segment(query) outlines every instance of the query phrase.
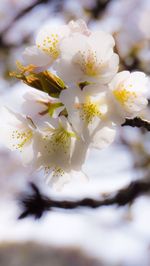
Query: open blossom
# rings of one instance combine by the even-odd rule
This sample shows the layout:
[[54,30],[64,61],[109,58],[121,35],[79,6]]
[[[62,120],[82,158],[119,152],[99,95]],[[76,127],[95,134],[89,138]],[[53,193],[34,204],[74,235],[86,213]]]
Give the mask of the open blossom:
[[84,164],[86,156],[88,151],[88,147],[76,133],[71,127],[71,126],[65,117],[45,119],[38,128],[34,123],[31,118],[19,114],[9,110],[4,107],[1,114],[5,118],[0,135],[1,139],[6,146],[10,149],[20,151],[22,156],[23,163],[26,165],[32,165],[32,168],[38,170],[44,169],[48,182],[52,183],[56,182],[58,186],[58,184],[62,183],[67,181],[73,173],[79,174],[85,178],[85,176],[82,170],[82,165]]
[[57,27],[51,27],[47,25],[46,24],[39,32],[36,38],[36,44],[37,45],[26,48],[23,54],[24,61],[28,64],[32,64],[41,69],[41,67],[45,68],[45,69],[52,65],[52,64],[60,55],[60,51],[59,46],[62,39],[68,35],[69,35],[69,28],[65,25]]
[[79,33],[74,34],[74,35],[64,39],[61,43],[60,48],[61,52],[61,56],[58,62],[55,67],[58,74],[66,83],[88,81],[90,82],[102,84],[106,84],[113,78],[116,73],[118,69],[118,61],[119,63],[118,55],[113,52],[113,48],[115,44],[112,36],[108,34],[101,31],[91,33],[88,37]]
[[82,166],[84,163],[87,155],[88,147],[76,133],[71,126],[65,117],[61,116],[60,118],[55,119],[51,119],[43,124],[40,129],[41,136],[41,140],[38,145],[38,149],[39,155],[36,164],[38,169],[44,168],[48,179],[48,182],[57,179],[59,182],[59,177],[65,181],[71,173],[73,171],[82,172]]
[[40,155],[39,160],[41,165],[41,159],[44,166],[44,164],[51,167],[57,166],[60,167],[64,167],[65,164],[66,166],[66,162],[70,163],[70,159],[72,154],[76,138],[76,135],[69,124],[65,118],[66,117],[59,117],[61,118],[53,119],[49,119],[49,120],[44,122],[44,123],[40,128],[41,135],[42,137],[42,141],[39,145]]
[[148,79],[144,73],[142,72],[135,72],[131,73],[128,71],[122,71],[116,75],[110,84],[110,88],[112,95],[111,99],[114,103],[114,113],[119,116],[123,119],[127,118],[132,118],[136,116],[145,108],[148,103],[147,99],[148,93]]
[[83,139],[87,145],[91,145],[89,146],[100,149],[107,147],[114,140],[116,131],[112,122],[107,117],[108,107],[106,99],[106,95],[105,92],[98,93],[93,95],[88,92],[85,87],[81,92],[80,88],[66,90],[61,93],[60,98],[64,104],[67,110],[68,114],[68,118],[74,128]]
[[36,128],[31,118],[18,113],[16,113],[12,111],[5,108],[4,107],[1,111],[1,117],[3,118],[1,122],[2,128],[1,132],[0,133],[1,140],[9,149],[14,150],[21,152],[22,157],[24,165],[34,161],[36,157],[36,150],[33,150],[33,142],[38,138],[38,134],[36,134]]
[[23,57],[26,64],[30,64],[34,65],[39,68],[37,69],[40,70],[45,69],[52,65],[60,56],[61,52],[60,49],[60,45],[63,39],[73,34],[74,33],[79,32],[84,35],[90,35],[90,31],[87,27],[85,22],[82,20],[78,20],[76,21],[71,21],[66,25],[51,27],[50,25],[46,25],[41,28],[37,35],[36,40],[36,44],[35,46],[27,47],[23,53]]
[[[76,163],[75,160],[79,161],[78,160],[78,155],[80,158],[80,162],[83,161],[79,155],[76,151],[77,147],[79,148],[78,144],[79,142],[81,146],[81,139],[73,129],[68,121],[64,116],[60,116],[59,118],[55,119],[49,119],[49,121],[44,123],[41,127],[40,130],[42,138],[41,146],[39,142],[39,148],[40,154],[39,158],[40,164],[47,166],[52,167],[66,168],[72,166],[73,169],[77,169]],[[75,155],[76,153],[76,157],[75,159]],[[84,154],[84,158],[85,160],[85,156]],[[84,147],[84,142],[83,145]],[[41,162],[42,159],[42,164]]]

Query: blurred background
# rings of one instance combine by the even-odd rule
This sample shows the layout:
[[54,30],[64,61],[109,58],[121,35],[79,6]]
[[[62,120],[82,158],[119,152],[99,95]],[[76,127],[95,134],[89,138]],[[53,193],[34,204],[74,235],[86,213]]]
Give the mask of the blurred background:
[[[143,195],[137,198],[132,205],[123,207],[112,206],[99,208],[95,210],[87,209],[79,209],[71,211],[54,210],[45,214],[38,222],[31,218],[20,221],[16,220],[21,211],[17,201],[18,196],[24,191],[28,191],[28,182],[33,181],[48,195],[52,195],[59,198],[83,198],[87,196],[95,198],[105,194],[112,193],[124,187],[134,180],[142,179],[150,180],[150,133],[143,129],[122,127],[118,133],[115,143],[103,151],[92,151],[84,166],[84,170],[89,177],[89,181],[85,183],[79,180],[73,180],[59,193],[46,186],[41,175],[31,174],[28,169],[24,168],[17,153],[12,153],[0,143],[0,266],[81,266],[150,266],[150,195]],[[63,24],[73,19],[83,18],[92,30],[101,29],[112,33],[116,42],[116,50],[120,56],[120,69],[140,70],[150,74],[150,0],[0,0],[0,104],[9,103],[10,108],[17,105],[15,97],[22,94],[27,86],[11,78],[8,73],[16,69],[16,60],[21,60],[21,54],[26,46],[34,44],[35,37],[39,27],[47,23],[56,24]],[[143,115],[149,120],[149,107]]]

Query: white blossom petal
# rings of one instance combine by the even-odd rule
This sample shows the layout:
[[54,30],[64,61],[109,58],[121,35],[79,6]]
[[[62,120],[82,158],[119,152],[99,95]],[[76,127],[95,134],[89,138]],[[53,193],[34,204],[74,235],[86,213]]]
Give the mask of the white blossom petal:
[[138,115],[138,113],[142,111],[147,105],[148,103],[147,99],[148,91],[148,79],[144,73],[142,72],[135,72],[131,73],[128,71],[124,71],[117,74],[112,81],[109,86],[112,93],[112,97],[111,98],[114,105],[114,112],[117,113],[117,111],[119,116],[124,118],[128,117],[132,118]]

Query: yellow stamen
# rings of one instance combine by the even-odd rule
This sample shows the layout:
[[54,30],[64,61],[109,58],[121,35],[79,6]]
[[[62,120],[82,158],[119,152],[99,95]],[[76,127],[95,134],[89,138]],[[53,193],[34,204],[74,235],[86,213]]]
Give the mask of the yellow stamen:
[[58,45],[59,41],[58,34],[51,34],[51,36],[46,36],[46,37],[43,41],[42,45],[38,44],[37,46],[39,46],[37,47],[43,50],[43,52],[47,53],[47,54],[52,56],[54,58],[52,59],[57,59],[60,53],[59,48],[58,50]]
[[81,110],[80,116],[82,120],[84,120],[87,124],[92,123],[93,119],[96,117],[101,117],[102,115],[102,114],[99,109],[99,104],[97,103],[90,102],[92,101],[88,98],[90,97],[88,97],[86,102],[81,104],[76,104],[76,108]]
[[60,149],[64,151],[64,153],[67,153],[71,144],[71,138],[74,137],[76,138],[76,134],[73,132],[68,131],[60,125],[57,129],[51,129],[46,133],[51,133],[46,135],[45,134],[44,139],[49,142],[45,145],[45,149],[49,150],[48,151],[48,153],[55,152]]
[[64,175],[65,173],[63,169],[59,167],[55,167],[53,171],[53,173],[52,177],[59,177]]
[[103,65],[97,62],[97,57],[96,52],[89,50],[88,49],[88,54],[86,54],[83,52],[79,52],[79,62],[78,62],[82,70],[86,75],[91,76],[97,76],[99,73],[102,66]]
[[135,92],[127,90],[128,89],[123,88],[121,89],[117,89],[113,91],[113,93],[117,101],[118,101],[123,105],[125,105],[130,99],[130,102],[133,102],[136,97],[137,97]]
[[52,178],[57,177],[63,176],[65,173],[63,169],[59,167],[54,167],[54,168],[51,166],[46,166],[45,168],[44,166],[45,174],[48,175],[49,175],[52,170]]
[[12,139],[16,139],[18,142],[18,143],[13,145],[14,148],[20,150],[21,152],[23,148],[26,143],[31,140],[31,139],[33,135],[32,131],[30,130],[29,130],[22,132],[17,131],[19,130],[14,130],[12,134]]

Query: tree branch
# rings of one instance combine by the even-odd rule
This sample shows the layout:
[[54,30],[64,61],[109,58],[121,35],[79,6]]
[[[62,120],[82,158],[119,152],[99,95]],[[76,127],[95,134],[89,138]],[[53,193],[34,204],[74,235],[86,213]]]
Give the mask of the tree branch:
[[125,123],[121,125],[124,126],[128,126],[142,128],[147,129],[145,130],[150,131],[150,122],[145,120],[140,119],[142,118],[137,117],[133,119],[126,119]]
[[22,208],[23,206],[23,211],[21,215],[20,214],[19,219],[22,219],[28,216],[32,216],[37,219],[39,219],[44,213],[44,212],[52,210],[53,208],[57,208],[69,210],[74,209],[81,207],[96,208],[103,206],[110,206],[115,204],[119,206],[123,206],[127,204],[131,204],[139,195],[146,193],[150,191],[150,183],[143,181],[135,181],[125,188],[120,190],[114,194],[109,196],[110,197],[100,200],[99,200],[88,198],[83,199],[75,201],[65,200],[61,201],[52,199],[52,198],[42,195],[40,191],[35,184],[31,183],[30,185],[32,190],[32,194],[30,195],[25,195],[21,197],[20,201]]
[[104,12],[108,5],[112,0],[95,0],[95,1],[94,5],[90,8],[85,8],[85,12],[86,11],[90,13],[92,18],[97,19],[98,19],[101,14],[103,14],[103,12]]
[[29,6],[20,11],[12,20],[7,27],[6,26],[2,32],[1,30],[0,37],[0,47],[2,48],[6,48],[6,49],[15,47],[17,46],[5,43],[3,39],[5,34],[9,31],[14,23],[23,17],[28,13],[32,11],[35,7],[41,4],[45,4],[52,1],[53,0],[38,0],[34,2]]

